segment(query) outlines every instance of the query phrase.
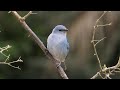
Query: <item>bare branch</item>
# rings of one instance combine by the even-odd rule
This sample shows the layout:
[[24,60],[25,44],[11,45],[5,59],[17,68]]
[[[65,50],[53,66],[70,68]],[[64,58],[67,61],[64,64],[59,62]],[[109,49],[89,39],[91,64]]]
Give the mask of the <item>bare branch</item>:
[[120,56],[118,62],[116,65],[116,67],[120,67]]
[[5,64],[11,67],[21,70],[21,69],[18,65],[17,67],[12,65],[12,63],[21,62],[23,62],[23,59],[22,61],[20,56],[19,59],[16,61],[8,62],[6,61],[10,58],[5,59],[7,60],[3,62],[0,62],[0,64]]
[[5,61],[6,63],[8,59],[9,61],[10,54],[9,54],[6,59]]
[[38,13],[33,13],[31,10],[30,12],[23,17],[22,17],[24,20],[28,18],[31,14],[36,14]]
[[110,24],[98,25],[96,26],[98,27],[103,27],[112,25],[112,23],[108,23]]
[[90,79],[94,79],[97,78],[99,76],[100,72],[98,72]]
[[104,11],[104,12],[97,20],[94,27],[95,29],[97,25],[100,20],[108,11]]
[[[106,38],[105,36],[105,37],[99,40],[95,40],[95,31],[96,31],[97,27],[109,26],[108,25],[111,25],[113,23],[105,24],[105,25],[99,25],[97,24],[99,21],[105,15],[105,13],[107,13],[107,11],[104,11],[104,13],[100,17],[99,19],[97,19],[96,23],[95,23],[94,30],[93,30],[93,36],[91,42],[93,44],[93,47],[94,47],[94,52],[96,53],[94,55],[96,55],[100,68],[100,71],[96,73],[91,79],[94,79],[97,78],[99,75],[102,79],[113,79],[110,77],[110,75],[114,75],[115,73],[119,73],[120,72],[120,57],[119,57],[118,63],[115,66],[112,66],[112,67],[108,67],[104,64],[104,66],[102,67],[102,65],[101,66],[100,60],[96,49],[96,45],[99,44],[100,42]],[[101,75],[101,74],[103,74]],[[104,75],[102,76],[102,75]],[[96,43],[95,43],[96,42]],[[103,77],[104,76],[104,77]]]
[[93,45],[94,51],[95,53],[94,54],[96,57],[98,61],[100,69],[102,72],[102,67],[101,62],[99,57],[95,46],[101,41],[102,41],[102,39],[100,40],[95,44],[94,40],[95,42],[95,36],[96,30],[98,26],[97,27],[99,20],[100,22],[100,20],[107,12],[108,11],[104,11],[104,12],[96,21],[93,32],[92,40],[91,41]]
[[19,15],[16,11],[11,11],[12,15],[15,16],[18,21],[20,21],[20,23],[29,34],[38,45],[43,51],[48,58],[53,61],[53,62],[57,68],[57,70],[60,75],[63,79],[68,79],[68,78],[66,74],[61,66],[58,66],[57,62],[58,61],[54,59],[53,56],[52,56],[44,45],[43,43],[31,29],[27,24],[25,21],[26,17],[28,17],[31,13],[30,11],[24,18]]
[[120,64],[119,60],[120,62],[120,56],[118,62],[115,66],[110,67],[106,67],[106,64],[103,68],[102,71],[97,72],[91,79],[94,79],[98,77],[100,73],[104,74],[106,79],[108,78],[109,79],[113,79],[109,76],[112,75],[114,75],[114,73],[120,73],[120,69],[119,62]]
[[8,45],[4,47],[0,47],[0,53],[7,58],[6,59],[4,62],[0,62],[0,64],[5,64],[10,66],[14,68],[20,69],[19,66],[17,67],[10,64],[18,62],[24,62],[20,59],[22,58],[20,56],[19,59],[17,61],[7,62],[9,60],[10,56],[10,55],[11,54],[7,55],[2,52],[7,51],[9,51],[7,50],[13,46]]
[[107,37],[105,37],[97,41],[97,43],[95,43],[95,46],[99,43]]
[[[120,70],[120,57],[118,63],[114,66],[110,67],[106,67],[106,65],[105,65],[102,67],[98,54],[96,49],[96,45],[100,43],[100,42],[106,38],[106,37],[103,38],[99,40],[95,40],[95,37],[96,29],[99,27],[109,26],[113,24],[111,23],[102,25],[98,25],[98,23],[103,16],[108,12],[111,12],[109,11],[104,11],[102,15],[98,18],[95,24],[93,32],[93,36],[91,42],[92,43],[94,48],[94,53],[95,51],[94,56],[95,54],[98,61],[100,69],[100,71],[95,74],[91,79],[94,79],[98,77],[99,76],[101,76],[102,79],[113,79],[109,76],[112,75],[116,72],[119,72]],[[103,74],[104,76],[105,77],[102,76]]]

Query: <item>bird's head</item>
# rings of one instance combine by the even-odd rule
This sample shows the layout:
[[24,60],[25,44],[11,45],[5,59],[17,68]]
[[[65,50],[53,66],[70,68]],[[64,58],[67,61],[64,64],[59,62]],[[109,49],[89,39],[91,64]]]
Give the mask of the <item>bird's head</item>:
[[57,25],[57,27],[56,25],[52,32],[53,33],[62,34],[66,34],[68,30],[65,26],[61,25]]

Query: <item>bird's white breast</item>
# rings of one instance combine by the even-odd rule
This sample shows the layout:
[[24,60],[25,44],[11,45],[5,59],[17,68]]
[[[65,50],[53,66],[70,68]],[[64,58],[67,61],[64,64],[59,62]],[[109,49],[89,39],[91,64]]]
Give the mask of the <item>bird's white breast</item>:
[[50,53],[52,54],[54,58],[60,61],[64,62],[64,61],[66,57],[68,52],[66,46],[65,47],[66,39],[67,41],[66,35],[56,34],[52,34],[54,33],[50,34],[47,40],[47,47]]

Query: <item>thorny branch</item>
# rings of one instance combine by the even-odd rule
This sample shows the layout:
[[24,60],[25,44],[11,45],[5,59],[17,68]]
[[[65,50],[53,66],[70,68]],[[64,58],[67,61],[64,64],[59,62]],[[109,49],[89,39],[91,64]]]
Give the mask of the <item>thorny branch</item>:
[[118,62],[115,66],[109,67],[107,67],[104,63],[103,67],[100,61],[100,59],[97,52],[96,47],[96,45],[100,43],[100,42],[106,38],[106,37],[103,38],[99,40],[96,40],[95,37],[96,31],[98,27],[109,26],[113,23],[111,23],[102,25],[98,25],[98,23],[104,15],[108,12],[111,12],[109,11],[104,11],[103,13],[97,20],[94,27],[92,41],[91,42],[93,45],[94,50],[94,54],[96,57],[98,61],[100,69],[100,71],[95,74],[91,79],[94,79],[98,77],[99,76],[103,79],[111,79],[110,75],[112,75],[117,72],[120,72],[120,57],[118,61]]
[[22,61],[20,56],[19,59],[17,61],[13,61],[9,62],[8,61],[10,57],[10,54],[8,55],[5,54],[4,51],[8,51],[9,47],[10,49],[11,47],[12,46],[8,45],[4,47],[0,47],[0,53],[7,58],[6,59],[4,62],[0,62],[0,64],[5,64],[9,66],[14,68],[22,70],[21,69],[19,66],[14,66],[11,64],[18,62],[23,62],[23,59]]
[[57,68],[57,70],[60,75],[63,79],[68,79],[68,78],[62,67],[59,65],[58,67],[57,60],[54,59],[53,56],[52,56],[44,45],[43,43],[32,30],[27,24],[25,21],[26,18],[32,14],[35,14],[31,12],[33,11],[31,11],[26,15],[23,17],[22,17],[15,11],[11,11],[8,13],[12,13],[12,15],[16,17],[16,18],[25,29],[30,35],[33,39],[43,51],[48,58],[53,61],[53,62]]

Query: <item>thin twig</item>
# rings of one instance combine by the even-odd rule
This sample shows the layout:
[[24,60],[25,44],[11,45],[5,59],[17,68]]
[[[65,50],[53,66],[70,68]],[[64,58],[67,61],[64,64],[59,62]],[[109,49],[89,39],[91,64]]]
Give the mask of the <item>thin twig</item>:
[[[60,75],[63,79],[68,79],[68,78],[62,67],[59,65],[58,67],[57,60],[54,59],[53,56],[52,56],[44,45],[43,43],[32,30],[27,24],[25,21],[25,19],[23,19],[23,17],[22,17],[15,11],[11,11],[12,15],[15,16],[18,21],[20,21],[20,23],[29,34],[38,45],[43,51],[48,58],[53,61],[53,62],[57,68],[57,70]],[[27,16],[27,18],[30,14],[29,15],[30,11]],[[24,17],[24,18],[25,18],[26,17]]]
[[103,16],[107,13],[107,11],[103,11],[105,12],[97,19],[95,24],[94,27],[92,39],[92,41],[91,41],[93,45],[94,51],[95,53],[94,54],[96,57],[98,61],[100,69],[102,72],[102,67],[101,62],[99,57],[95,46],[104,39],[99,40],[95,45],[94,39],[95,41],[95,35],[98,23]]
[[96,27],[101,18],[109,11],[104,11],[104,12],[97,20],[94,27]]
[[[103,38],[99,40],[96,40],[95,37],[96,29],[99,27],[110,26],[112,23],[102,25],[98,25],[98,23],[104,15],[108,12],[111,12],[109,11],[104,11],[103,13],[97,20],[94,27],[93,34],[91,42],[93,44],[94,52],[95,52],[94,55],[96,55],[99,65],[100,69],[100,71],[95,74],[91,79],[94,79],[98,77],[99,76],[101,76],[102,79],[113,79],[109,76],[112,75],[116,72],[119,72],[120,70],[120,59],[119,57],[118,63],[114,66],[110,67],[106,67],[106,65],[103,66],[103,69],[102,67],[99,56],[98,55],[96,48],[96,45],[100,43],[100,42],[106,38],[106,37]],[[103,74],[104,76],[105,77],[102,76]]]
[[92,40],[94,42],[92,42],[94,50],[94,55],[96,55],[99,65],[99,66],[102,71],[102,68],[100,60],[96,49],[94,40],[95,38],[95,33],[96,29],[94,28]]
[[[120,66],[118,64],[120,63],[120,59],[119,57],[118,63],[114,66],[110,67],[106,67],[102,69],[103,70],[98,72],[90,79],[94,79],[98,77],[100,73],[100,72],[105,75],[105,78],[111,79],[113,79],[109,76],[112,75],[115,73],[120,73]],[[117,70],[119,71],[116,71]],[[108,72],[108,73],[107,74],[107,72]]]
[[20,58],[22,57],[19,57],[19,59],[17,61],[7,62],[9,60],[10,56],[10,54],[8,55],[4,54],[4,51],[9,51],[7,50],[13,46],[8,45],[4,47],[0,47],[0,53],[7,58],[6,59],[4,62],[0,62],[0,64],[6,64],[14,68],[20,69],[21,68],[11,65],[11,63],[19,62],[23,62]]
[[25,20],[26,19],[32,14],[36,14],[38,13],[34,13],[31,11],[23,17],[21,18]]
[[108,23],[110,24],[98,25],[96,26],[98,27],[103,27],[112,25],[112,23]]
[[95,46],[99,43],[107,37],[105,37],[97,41],[97,43],[95,43]]
[[4,62],[0,62],[0,64],[5,64],[11,67],[21,70],[22,69],[18,66],[13,66],[12,63],[21,62],[23,62],[23,59],[22,61],[20,56],[19,59],[16,61],[7,62],[7,60],[10,58],[7,58]]
[[90,79],[94,79],[97,78],[99,76],[100,72],[98,72]]

